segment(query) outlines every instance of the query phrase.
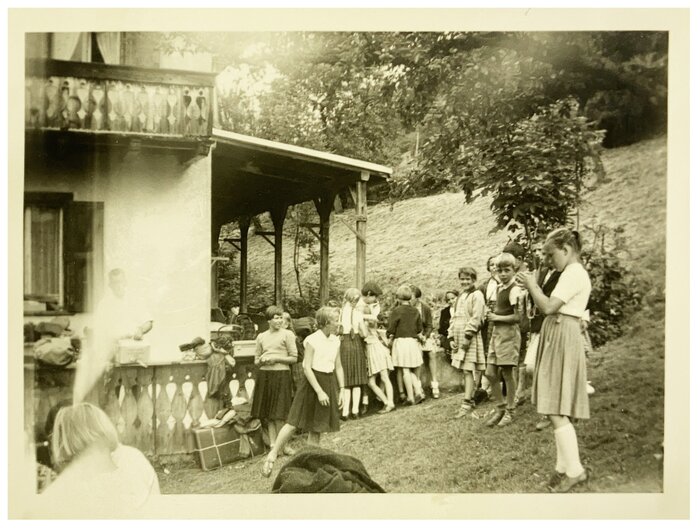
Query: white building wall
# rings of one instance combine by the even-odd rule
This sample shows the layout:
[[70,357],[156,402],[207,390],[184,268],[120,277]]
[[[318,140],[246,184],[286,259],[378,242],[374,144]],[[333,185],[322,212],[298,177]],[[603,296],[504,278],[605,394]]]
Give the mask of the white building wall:
[[[76,201],[104,201],[104,291],[108,271],[114,268],[123,268],[127,275],[129,294],[142,299],[154,320],[154,328],[148,336],[151,346],[151,361],[155,363],[180,360],[182,355],[177,346],[199,335],[207,339],[210,302],[211,156],[196,158],[182,163],[173,153],[155,154],[144,149],[111,156],[110,161],[81,170],[55,168],[50,171],[25,175],[25,191],[72,192]],[[85,326],[91,326],[91,314],[77,314],[71,317],[71,327],[81,335]]]

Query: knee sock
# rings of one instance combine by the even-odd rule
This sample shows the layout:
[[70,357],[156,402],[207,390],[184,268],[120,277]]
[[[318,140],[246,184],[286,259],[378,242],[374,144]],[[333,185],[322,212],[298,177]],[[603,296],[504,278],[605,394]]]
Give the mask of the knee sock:
[[347,389],[343,389],[343,404],[342,415],[346,418],[349,414],[350,410],[351,390],[346,388]]
[[569,423],[564,426],[557,428],[554,432],[560,444],[561,455],[566,469],[566,474],[570,477],[578,477],[584,470],[581,464],[579,455],[578,444],[575,430],[572,424]]
[[358,386],[352,388],[352,414],[359,414],[359,409],[361,397],[361,388]]
[[555,429],[555,436],[554,434],[555,439],[556,451],[556,461],[555,470],[560,474],[564,474],[566,471],[566,466],[564,462],[563,455],[563,451],[561,447],[561,443],[560,439],[561,435],[557,435],[557,431]]

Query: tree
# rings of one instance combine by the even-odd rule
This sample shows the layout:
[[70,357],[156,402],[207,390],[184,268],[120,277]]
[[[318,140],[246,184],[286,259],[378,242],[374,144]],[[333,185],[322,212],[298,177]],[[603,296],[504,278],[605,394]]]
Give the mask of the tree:
[[583,189],[598,183],[605,174],[598,154],[603,133],[593,129],[592,124],[578,114],[578,104],[571,98],[543,107],[531,117],[519,121],[491,137],[474,141],[463,150],[464,170],[459,180],[468,204],[477,196],[492,196],[491,208],[496,220],[494,230],[507,229],[512,232],[521,231],[527,248],[555,227],[565,225],[578,207]]

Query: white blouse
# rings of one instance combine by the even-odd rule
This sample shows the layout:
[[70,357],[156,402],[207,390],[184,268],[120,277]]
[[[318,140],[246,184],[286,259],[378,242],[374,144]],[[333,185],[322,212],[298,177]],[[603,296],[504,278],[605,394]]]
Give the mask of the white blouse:
[[313,370],[325,373],[330,373],[334,371],[336,359],[339,351],[340,341],[337,335],[333,335],[327,336],[319,329],[304,340],[304,345],[310,345],[314,351],[312,364],[311,366]]
[[567,266],[562,273],[550,297],[554,297],[564,302],[558,311],[558,313],[582,318],[584,315],[591,291],[591,284],[589,276],[582,264],[578,263],[572,263]]

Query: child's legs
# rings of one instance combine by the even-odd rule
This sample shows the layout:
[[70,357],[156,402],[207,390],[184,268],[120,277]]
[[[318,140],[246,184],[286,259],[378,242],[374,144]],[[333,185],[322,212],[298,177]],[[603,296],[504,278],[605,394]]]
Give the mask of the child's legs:
[[318,432],[309,432],[308,435],[308,442],[310,445],[314,445],[316,446],[320,445],[320,438],[321,434]]
[[424,393],[420,379],[417,373],[419,368],[411,369],[411,380],[413,384],[413,391],[416,396],[420,395],[424,395]]
[[406,393],[406,391],[403,379],[403,368],[397,368],[397,386],[399,393],[402,397],[405,397]]
[[428,356],[428,366],[430,371],[431,381],[433,384],[437,385],[438,382],[437,377],[437,353],[434,351],[429,351]]
[[268,458],[273,460],[277,458],[278,453],[282,450],[288,441],[294,434],[296,430],[296,427],[289,424],[284,424],[284,426],[277,432],[277,436],[269,454]]
[[352,413],[356,415],[359,413],[359,409],[361,398],[361,386],[356,386],[352,388]]
[[477,389],[481,387],[482,381],[482,377],[483,371],[476,369],[473,374],[474,386]]
[[350,412],[351,390],[347,388],[343,388],[343,393],[342,416],[347,418]]
[[376,374],[371,376],[370,376],[368,381],[368,385],[378,398],[382,401],[384,405],[387,405],[387,398],[383,391],[379,387],[376,383]]
[[474,390],[474,375],[472,371],[464,371],[464,386],[465,384],[464,399],[466,400],[470,400],[473,398]]
[[414,402],[414,395],[412,379],[412,373],[410,368],[401,368],[400,374],[401,372],[403,375],[403,380],[406,393],[408,401]]
[[500,367],[506,387],[506,392],[507,408],[512,410],[515,406],[515,393],[516,384],[514,374],[517,368],[516,366],[502,366]]
[[492,389],[492,397],[497,405],[502,405],[504,401],[503,395],[502,391],[500,387],[500,380],[498,366],[494,364],[488,364],[487,366],[485,375]]
[[394,400],[393,389],[389,375],[387,370],[381,370],[380,375],[387,400],[388,405],[394,406]]

